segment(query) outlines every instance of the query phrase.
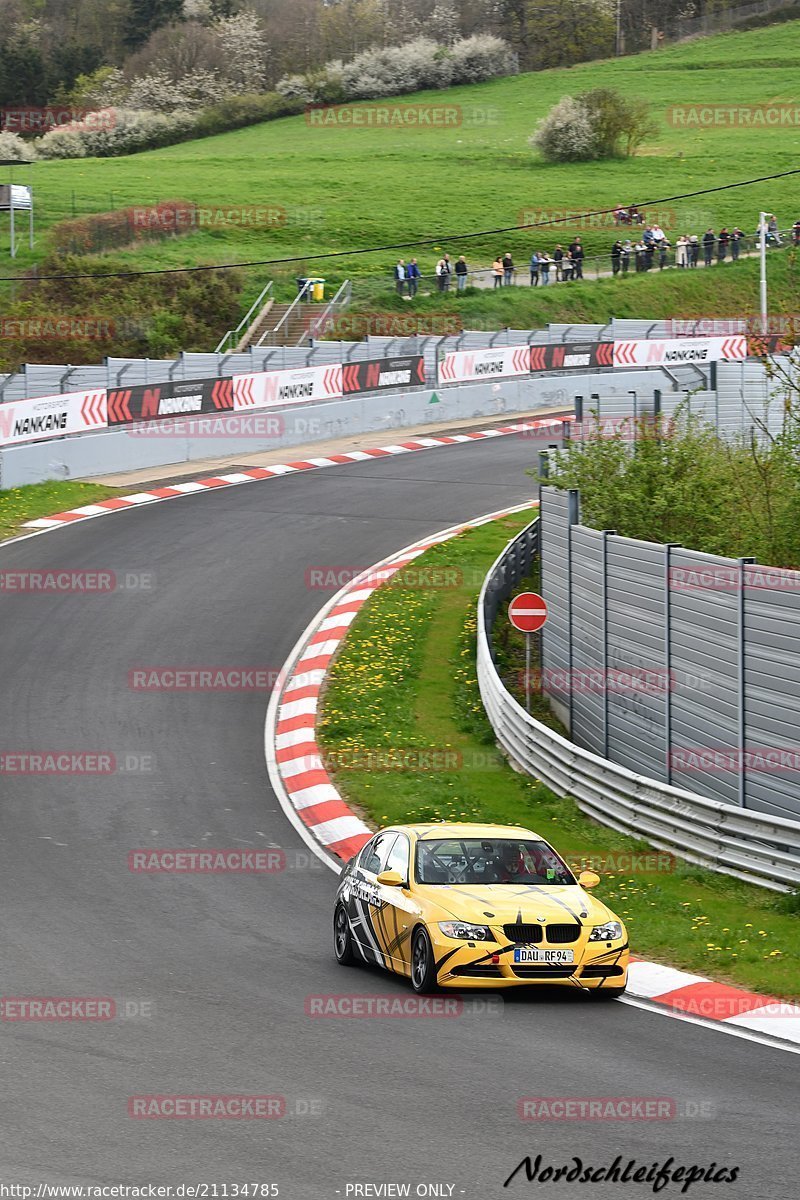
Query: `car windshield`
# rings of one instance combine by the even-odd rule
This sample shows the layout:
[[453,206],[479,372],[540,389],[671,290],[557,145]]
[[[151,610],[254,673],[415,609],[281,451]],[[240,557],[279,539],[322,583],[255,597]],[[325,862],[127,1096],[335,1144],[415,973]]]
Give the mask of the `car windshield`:
[[541,841],[511,838],[493,839],[467,839],[451,838],[418,840],[415,857],[415,877],[419,884],[517,884],[552,886],[576,884],[576,880],[569,868],[550,846]]

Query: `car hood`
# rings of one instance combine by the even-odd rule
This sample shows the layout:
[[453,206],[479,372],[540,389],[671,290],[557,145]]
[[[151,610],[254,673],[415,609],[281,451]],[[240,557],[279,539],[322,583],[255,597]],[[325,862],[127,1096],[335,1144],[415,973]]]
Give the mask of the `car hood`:
[[502,925],[519,921],[526,923],[577,921],[581,923],[593,924],[616,918],[615,914],[604,904],[577,885],[542,887],[510,884],[469,886],[470,885],[417,885],[417,894],[452,917],[478,924]]

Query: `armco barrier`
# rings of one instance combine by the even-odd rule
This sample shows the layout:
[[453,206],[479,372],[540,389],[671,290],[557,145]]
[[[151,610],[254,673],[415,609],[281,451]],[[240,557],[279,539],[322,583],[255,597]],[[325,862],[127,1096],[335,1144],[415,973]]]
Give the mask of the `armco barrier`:
[[551,787],[557,794],[573,796],[581,810],[603,824],[668,851],[685,860],[778,891],[789,892],[800,886],[800,823],[727,805],[634,773],[578,747],[526,713],[501,682],[493,657],[491,642],[492,627],[500,606],[529,570],[532,557],[538,548],[539,526],[538,518],[502,552],[486,577],[478,600],[477,671],[482,699],[499,744],[519,767]]

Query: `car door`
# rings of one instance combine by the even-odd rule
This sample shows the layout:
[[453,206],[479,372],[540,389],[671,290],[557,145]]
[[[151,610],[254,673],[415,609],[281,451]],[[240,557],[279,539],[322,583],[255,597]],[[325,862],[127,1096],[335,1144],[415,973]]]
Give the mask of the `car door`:
[[420,911],[409,890],[410,872],[410,842],[405,834],[399,833],[390,850],[384,869],[398,872],[406,883],[404,887],[379,885],[384,905],[380,913],[379,927],[385,940],[386,953],[391,959],[391,968],[403,975],[410,975],[411,941],[415,920]]
[[384,893],[391,890],[377,885],[377,876],[384,868],[397,835],[396,831],[385,831],[378,834],[363,847],[343,887],[341,897],[348,915],[353,936],[358,948],[366,961],[392,968],[391,955],[387,961],[386,948],[387,940],[379,919],[381,911],[385,904]]

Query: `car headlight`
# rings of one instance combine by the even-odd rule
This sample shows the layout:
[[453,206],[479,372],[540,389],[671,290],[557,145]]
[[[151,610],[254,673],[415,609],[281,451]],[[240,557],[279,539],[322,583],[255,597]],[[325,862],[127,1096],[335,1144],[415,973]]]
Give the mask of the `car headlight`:
[[448,937],[461,940],[494,941],[494,937],[489,927],[458,921],[439,922],[439,929]]
[[591,930],[589,936],[589,942],[598,941],[611,941],[619,939],[623,936],[623,931],[621,923],[617,921],[611,921],[602,925],[594,926]]

